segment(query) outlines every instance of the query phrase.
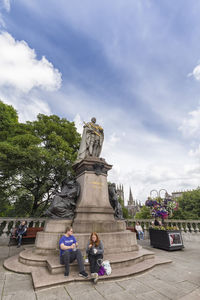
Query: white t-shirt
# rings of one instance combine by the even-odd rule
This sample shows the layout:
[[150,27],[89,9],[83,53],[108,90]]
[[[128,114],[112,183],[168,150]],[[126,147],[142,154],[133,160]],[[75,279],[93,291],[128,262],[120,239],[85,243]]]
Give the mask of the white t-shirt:
[[142,231],[144,230],[142,228],[141,225],[136,225],[135,227],[136,231],[139,231],[137,232]]

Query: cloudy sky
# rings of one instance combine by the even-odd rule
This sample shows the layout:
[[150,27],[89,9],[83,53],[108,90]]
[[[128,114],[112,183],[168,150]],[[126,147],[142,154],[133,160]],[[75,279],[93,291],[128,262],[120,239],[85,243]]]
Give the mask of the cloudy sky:
[[142,0],[100,0],[72,0],[0,0],[0,99],[16,108],[21,122],[36,119],[37,113],[54,114],[75,122],[80,132],[84,121],[89,121],[94,115],[97,119],[97,123],[104,127],[105,139],[102,155],[113,167],[109,174],[108,180],[124,185],[126,199],[131,187],[134,198],[142,201],[146,199],[152,189],[158,190],[165,188],[169,192],[196,188],[199,184],[200,176],[200,7],[200,1],[192,0]]

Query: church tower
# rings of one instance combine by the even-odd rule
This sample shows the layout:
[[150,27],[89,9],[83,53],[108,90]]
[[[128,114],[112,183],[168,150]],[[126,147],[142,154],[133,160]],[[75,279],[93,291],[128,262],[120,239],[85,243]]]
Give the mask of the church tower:
[[119,186],[117,186],[117,193],[118,197],[120,197],[123,203],[124,206],[124,188],[122,184],[119,184]]
[[128,206],[134,206],[135,204],[135,200],[134,202],[131,189],[130,187],[129,195]]

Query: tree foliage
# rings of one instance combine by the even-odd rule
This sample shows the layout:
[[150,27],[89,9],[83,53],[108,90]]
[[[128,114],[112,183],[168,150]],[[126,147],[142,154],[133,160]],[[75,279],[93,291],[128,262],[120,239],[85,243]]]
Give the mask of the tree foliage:
[[135,218],[136,219],[150,219],[152,218],[151,209],[148,207],[144,205],[143,205],[140,210],[140,211],[136,213]]
[[76,158],[81,136],[77,132],[74,123],[62,118],[62,119],[55,115],[47,116],[39,113],[36,121],[23,123],[19,123],[16,111],[12,107],[0,102],[0,117],[3,121],[2,126],[3,133],[0,137],[0,193],[3,197],[0,201],[4,203],[4,207],[10,203],[14,208],[16,215],[29,215],[34,216],[40,214],[47,205],[50,196],[53,190],[57,188],[66,176]]
[[173,218],[176,219],[200,219],[200,188],[197,188],[196,190],[184,192],[182,196],[177,199],[179,206],[178,210],[175,212]]
[[128,209],[124,206],[124,203],[122,199],[121,198],[120,196],[118,199],[118,200],[122,207],[123,217],[125,219],[131,218],[130,217],[128,213]]

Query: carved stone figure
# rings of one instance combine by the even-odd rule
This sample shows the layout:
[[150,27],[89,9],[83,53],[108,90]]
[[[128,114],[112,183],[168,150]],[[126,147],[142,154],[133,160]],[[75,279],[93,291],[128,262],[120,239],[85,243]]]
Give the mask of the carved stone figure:
[[114,210],[114,217],[117,219],[121,219],[122,221],[123,217],[123,214],[122,207],[118,200],[118,197],[115,183],[110,183],[112,184],[108,184],[109,200],[111,205]]
[[91,121],[92,122],[84,123],[84,128],[81,142],[80,147],[78,154],[77,160],[79,160],[83,159],[87,157],[99,157],[101,152],[104,138],[104,135],[103,128],[96,124],[96,118],[92,117]]
[[74,217],[74,213],[76,206],[76,201],[80,193],[80,186],[78,182],[76,180],[68,178],[64,180],[62,185],[61,192],[56,192],[49,207],[45,212],[44,215],[53,218],[60,218],[71,219]]

